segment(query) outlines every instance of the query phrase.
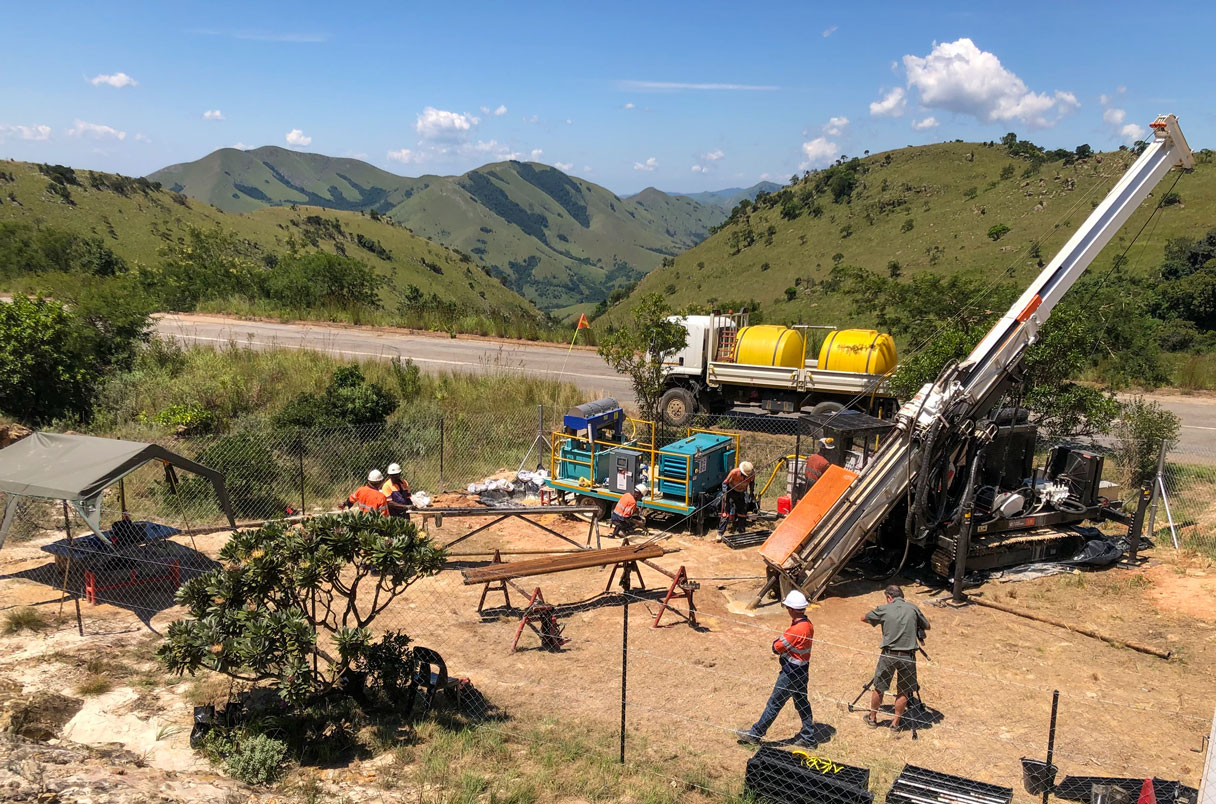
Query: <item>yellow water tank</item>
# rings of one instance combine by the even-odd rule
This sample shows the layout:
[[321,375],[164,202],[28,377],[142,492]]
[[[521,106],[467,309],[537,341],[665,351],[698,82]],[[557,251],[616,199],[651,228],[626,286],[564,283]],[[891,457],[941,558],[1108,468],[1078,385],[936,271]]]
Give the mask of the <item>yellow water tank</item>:
[[804,360],[804,342],[802,334],[796,330],[777,325],[757,325],[742,327],[738,333],[734,358],[734,363],[792,368],[801,368]]
[[823,342],[819,355],[817,369],[874,374],[886,374],[896,368],[897,358],[895,344],[890,335],[873,330],[850,329],[832,331]]

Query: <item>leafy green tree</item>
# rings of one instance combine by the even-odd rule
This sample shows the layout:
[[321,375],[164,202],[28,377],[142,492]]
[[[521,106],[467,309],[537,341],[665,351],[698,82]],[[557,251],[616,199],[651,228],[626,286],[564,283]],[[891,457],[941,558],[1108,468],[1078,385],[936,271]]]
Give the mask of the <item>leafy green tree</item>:
[[644,418],[653,421],[658,421],[658,402],[665,389],[665,361],[685,346],[688,334],[682,325],[668,319],[674,313],[661,293],[649,293],[642,297],[632,311],[633,325],[616,330],[605,337],[598,347],[598,354],[617,372],[628,375],[632,384],[636,400]]
[[988,229],[987,236],[994,241],[998,241],[1010,231],[1012,231],[1010,227],[1004,224],[996,224]]
[[410,520],[362,513],[316,517],[293,528],[276,522],[258,529],[235,532],[219,553],[222,566],[186,582],[177,593],[177,601],[188,609],[189,617],[169,625],[167,639],[156,654],[168,671],[181,675],[208,669],[248,683],[272,685],[284,701],[293,706],[307,705],[335,688],[352,667],[395,682],[409,677],[410,656],[404,636],[390,631],[377,639],[372,628],[377,618],[416,581],[439,573],[445,556]]
[[1164,442],[1167,450],[1176,445],[1181,425],[1177,415],[1160,407],[1158,403],[1136,397],[1123,405],[1121,415],[1113,429],[1116,445],[1114,456],[1123,473],[1123,486],[1130,491],[1144,487],[1151,487],[1155,476],[1160,449]]
[[41,298],[31,299],[19,294],[8,303],[0,303],[0,398],[0,410],[11,416],[40,424],[66,415],[84,415],[89,408],[88,399],[101,367],[93,365],[90,340],[83,336],[79,323],[61,303]]
[[306,428],[375,425],[383,425],[389,415],[395,411],[399,403],[391,391],[376,383],[369,383],[356,363],[336,369],[327,388],[323,394],[303,393],[291,400],[274,418],[276,426],[286,428]]
[[142,267],[139,278],[145,289],[159,300],[163,308],[180,311],[193,311],[201,301],[241,296],[255,298],[262,295],[262,272],[254,258],[249,244],[218,228],[206,230],[191,226],[183,243],[164,246],[161,251],[162,261],[159,268]]

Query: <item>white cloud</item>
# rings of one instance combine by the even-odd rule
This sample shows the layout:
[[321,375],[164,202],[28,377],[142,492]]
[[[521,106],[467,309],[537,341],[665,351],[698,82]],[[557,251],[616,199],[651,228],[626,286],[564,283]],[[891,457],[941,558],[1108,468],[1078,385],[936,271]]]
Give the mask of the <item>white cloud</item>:
[[[1104,123],[1123,141],[1130,143],[1143,139],[1147,133],[1146,128],[1134,123],[1126,123],[1126,110],[1108,105],[1114,98],[1104,94],[1099,97],[1100,103],[1104,107],[1102,117]],[[1118,91],[1119,96],[1125,94],[1126,88],[1120,87]]]
[[538,161],[543,154],[543,149],[537,148],[532,150],[530,156],[532,161]]
[[553,162],[553,166],[564,172],[570,172],[573,168],[573,163],[569,163],[557,161]]
[[585,173],[589,173],[593,172],[593,167],[589,165],[585,165],[583,169],[584,174]]
[[573,120],[568,118],[568,119],[564,120],[567,125],[571,125],[573,124]]
[[416,163],[422,161],[422,156],[414,151],[406,148],[387,152],[387,159],[391,161],[396,161],[405,164]]
[[137,141],[147,143],[151,143],[150,138],[146,135],[142,133],[136,133],[134,139]]
[[826,29],[822,32],[822,36],[825,38],[829,37],[833,34],[838,30],[838,26],[832,25]]
[[708,167],[698,164],[693,164],[691,167],[691,172],[696,173],[704,173],[708,171]]
[[524,123],[530,124],[534,124],[538,122],[539,116],[535,114],[529,116],[524,116],[522,119]]
[[824,137],[819,137],[803,143],[801,147],[806,160],[799,165],[799,169],[804,170],[811,168],[820,167],[831,163],[839,153],[839,149],[836,143],[829,141]]
[[36,125],[32,126],[0,124],[0,141],[9,138],[32,141],[44,141],[49,139],[52,131],[51,127],[46,125]]
[[238,150],[249,150],[253,149],[253,146],[250,146],[238,141],[238,142],[232,145],[231,147]]
[[934,116],[930,116],[918,121],[913,121],[912,128],[918,131],[923,131],[937,127],[939,123]]
[[622,89],[630,89],[648,91],[676,91],[685,90],[708,91],[776,91],[779,87],[772,85],[756,85],[725,83],[706,83],[655,81],[639,81],[627,80],[619,82]]
[[1003,66],[995,54],[981,50],[968,38],[961,38],[953,42],[936,43],[928,56],[904,55],[903,60],[908,87],[918,90],[921,105],[930,108],[943,109],[972,116],[984,122],[1019,121],[1031,127],[1048,127],[1054,125],[1060,117],[1080,107],[1073,93],[1056,90],[1053,94],[1034,92],[1015,74]]
[[207,120],[220,121],[225,120],[225,116],[223,115],[222,111],[218,109],[208,110],[203,113],[203,118]]
[[495,116],[503,116],[507,114],[508,110],[506,106],[501,104],[496,108],[494,109],[493,114]]
[[849,125],[849,121],[847,117],[839,116],[841,117],[831,117],[828,122],[823,127],[823,132],[829,136],[841,136]]
[[623,108],[626,110],[631,110],[635,109],[635,104],[631,102],[627,102],[624,106]]
[[651,172],[655,170],[658,165],[658,160],[654,157],[649,157],[643,162],[635,162],[632,170],[639,171]]
[[428,105],[417,117],[416,132],[422,140],[454,142],[460,141],[475,127],[480,123],[480,119],[472,115],[437,109]]
[[901,87],[896,87],[883,96],[881,100],[868,104],[871,116],[901,117],[906,107],[906,91]]
[[87,137],[91,139],[113,139],[124,140],[127,132],[117,130],[110,126],[86,122],[76,119],[72,128],[65,131],[69,136],[78,137]]
[[128,75],[122,72],[111,74],[100,74],[92,78],[87,78],[88,82],[95,86],[107,85],[116,88],[121,88],[129,86],[138,86],[138,82]]
[[704,161],[715,162],[722,159],[725,155],[723,151],[719,149],[703,154],[700,158]]
[[1138,140],[1142,140],[1147,136],[1147,131],[1144,127],[1133,123],[1124,125],[1120,130],[1120,136],[1125,140],[1129,142],[1134,142]]
[[300,147],[306,147],[312,142],[312,138],[306,135],[299,129],[293,129],[285,135],[286,142],[290,145]]

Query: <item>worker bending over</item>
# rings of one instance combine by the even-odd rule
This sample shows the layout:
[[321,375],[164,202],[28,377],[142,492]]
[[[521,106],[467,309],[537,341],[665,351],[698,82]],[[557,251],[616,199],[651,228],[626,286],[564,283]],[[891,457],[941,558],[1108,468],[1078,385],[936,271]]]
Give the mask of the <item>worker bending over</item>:
[[390,516],[409,518],[408,510],[413,506],[409,484],[403,479],[400,465],[392,462],[387,469],[387,477],[379,490],[385,495]]
[[772,645],[772,651],[780,660],[780,671],[771,695],[760,718],[751,728],[739,733],[739,742],[754,744],[760,742],[788,700],[793,699],[795,709],[801,720],[801,728],[792,741],[795,746],[812,747],[816,746],[812,708],[808,700],[809,660],[813,641],[814,627],[804,613],[809,603],[801,591],[793,590],[785,597],[784,604],[792,623]]
[[736,533],[740,530],[747,512],[747,493],[754,481],[754,468],[751,462],[743,461],[727,475],[722,486],[723,493],[721,510],[719,515],[718,534],[719,538],[724,536],[729,524],[733,524],[733,528]]
[[367,482],[350,495],[348,499],[340,507],[344,509],[355,508],[362,513],[377,513],[385,516],[389,515],[387,499],[380,487],[384,480],[383,474],[376,468],[369,472]]
[[804,478],[798,490],[799,499],[812,488],[831,464],[826,457],[818,453],[813,453],[804,460]]
[[645,497],[648,488],[643,484],[639,483],[634,488],[632,492],[627,492],[621,496],[610,516],[610,520],[613,526],[612,538],[619,538],[629,534],[637,527],[644,526],[644,520],[638,502],[638,497]]
[[877,714],[894,675],[896,679],[896,699],[890,728],[897,731],[908,704],[908,698],[919,690],[916,669],[916,654],[921,636],[930,628],[930,624],[918,607],[905,600],[902,589],[896,585],[889,585],[885,590],[886,603],[865,614],[861,620],[873,626],[882,625],[881,651],[873,678],[870,709],[865,719],[870,728],[877,727]]

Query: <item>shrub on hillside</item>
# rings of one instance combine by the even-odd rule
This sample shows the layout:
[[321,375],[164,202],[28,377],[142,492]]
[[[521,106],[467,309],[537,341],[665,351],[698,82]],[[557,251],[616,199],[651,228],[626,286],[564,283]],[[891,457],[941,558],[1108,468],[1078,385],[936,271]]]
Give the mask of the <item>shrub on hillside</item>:
[[378,384],[367,381],[358,365],[352,364],[335,371],[327,388],[322,394],[303,393],[288,403],[274,418],[275,426],[286,428],[301,428],[336,427],[382,424],[400,403],[389,390]]
[[1113,428],[1116,444],[1114,456],[1123,473],[1122,482],[1126,490],[1133,491],[1143,487],[1150,487],[1154,480],[1160,450],[1163,442],[1169,450],[1177,443],[1180,427],[1180,418],[1172,412],[1161,408],[1159,404],[1137,397],[1122,405],[1120,416]]

